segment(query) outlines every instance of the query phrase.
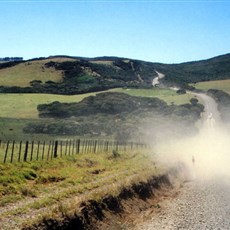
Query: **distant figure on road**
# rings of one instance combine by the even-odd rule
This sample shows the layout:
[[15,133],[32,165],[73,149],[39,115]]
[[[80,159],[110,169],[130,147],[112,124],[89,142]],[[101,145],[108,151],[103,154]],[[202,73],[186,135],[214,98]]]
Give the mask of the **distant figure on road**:
[[195,165],[195,158],[196,157],[192,156],[192,160],[193,168]]

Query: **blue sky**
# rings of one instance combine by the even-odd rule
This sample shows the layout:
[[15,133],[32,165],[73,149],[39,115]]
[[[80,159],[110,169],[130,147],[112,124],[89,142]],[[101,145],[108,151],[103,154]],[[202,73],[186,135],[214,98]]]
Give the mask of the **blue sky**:
[[50,55],[66,55],[92,57],[99,56],[115,56],[126,57],[154,62],[175,63],[198,60],[209,58],[230,52],[230,1],[213,1],[209,0],[205,1],[179,1],[129,0],[125,1],[117,0],[103,0],[99,1],[93,0],[83,1],[63,0],[34,0],[20,1],[0,0],[0,19],[1,23],[0,50],[0,57],[13,56],[21,56],[25,59],[37,57],[46,57]]

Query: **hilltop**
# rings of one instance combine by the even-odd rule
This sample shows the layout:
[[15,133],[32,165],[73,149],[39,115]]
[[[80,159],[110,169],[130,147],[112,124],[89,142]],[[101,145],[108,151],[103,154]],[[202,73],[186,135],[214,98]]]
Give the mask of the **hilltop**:
[[151,88],[153,79],[160,73],[166,76],[161,80],[161,84],[169,86],[176,85],[181,87],[188,88],[188,83],[193,83],[212,80],[230,79],[230,54],[224,55],[205,60],[176,64],[172,64],[154,63],[126,58],[112,57],[103,57],[91,58],[64,56],[51,56],[47,58],[37,58],[25,61],[0,63],[0,92],[5,93],[49,93],[70,95],[91,92],[95,92],[108,89],[122,87],[147,88]]

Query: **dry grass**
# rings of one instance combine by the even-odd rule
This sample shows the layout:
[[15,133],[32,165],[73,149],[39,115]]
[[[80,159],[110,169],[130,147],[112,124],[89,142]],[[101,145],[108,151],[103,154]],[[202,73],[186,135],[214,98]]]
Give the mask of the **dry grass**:
[[10,68],[1,69],[0,72],[0,85],[5,86],[14,86],[25,87],[30,86],[30,81],[36,80],[40,80],[44,83],[47,81],[52,80],[50,81],[58,82],[62,80],[62,72],[60,71],[56,71],[55,69],[51,68],[47,68],[42,64],[44,63],[36,61],[32,61],[30,62],[22,63]]

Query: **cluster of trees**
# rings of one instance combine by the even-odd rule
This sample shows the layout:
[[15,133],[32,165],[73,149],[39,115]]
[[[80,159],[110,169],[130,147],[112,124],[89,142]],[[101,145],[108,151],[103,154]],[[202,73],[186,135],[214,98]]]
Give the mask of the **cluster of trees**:
[[0,58],[1,63],[2,62],[6,62],[17,61],[23,61],[23,57],[3,57],[5,58]]
[[[114,136],[118,141],[127,140],[134,137],[139,137],[144,135],[140,124],[144,121],[150,125],[156,122],[154,116],[163,117],[167,120],[171,121],[175,118],[181,125],[183,124],[190,131],[195,129],[194,126],[195,121],[200,118],[200,115],[204,108],[196,99],[192,99],[190,103],[178,106],[179,105],[168,105],[163,101],[157,98],[152,98],[136,97],[121,93],[109,92],[111,93],[102,93],[88,97],[78,103],[65,103],[55,102],[48,104],[42,104],[37,107],[41,118],[52,118],[52,122],[47,124],[47,119],[34,123],[30,123],[24,128],[24,132],[29,133],[54,134],[57,135],[87,135],[91,136],[98,135]],[[182,130],[184,133],[184,127]]]
[[77,103],[65,103],[55,102],[48,104],[44,104],[38,105],[37,109],[38,109],[40,117],[52,117],[59,118],[77,116],[86,116],[98,114],[108,114],[114,115],[122,113],[133,113],[134,111],[147,109],[150,110],[152,109],[157,110],[163,110],[167,108],[167,104],[163,101],[157,98],[152,98],[136,97],[128,95],[123,93],[113,92],[107,93],[100,93],[95,96],[90,96]]

